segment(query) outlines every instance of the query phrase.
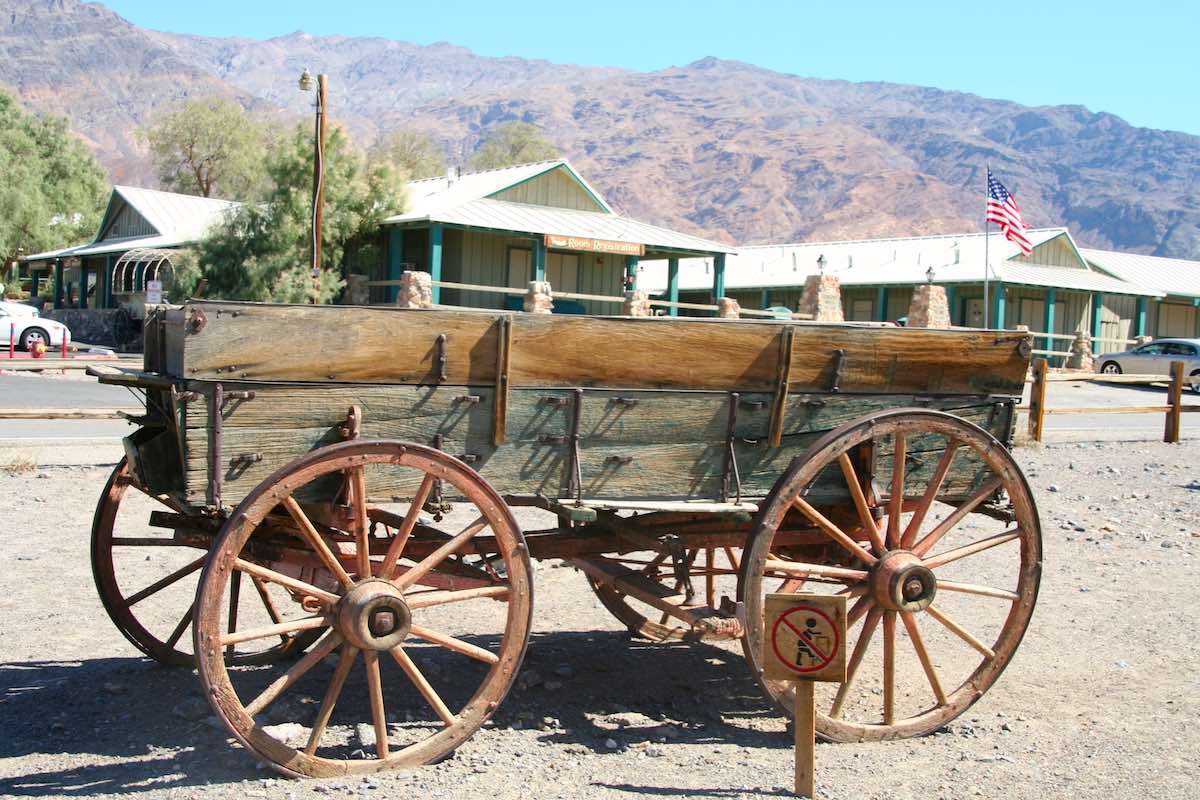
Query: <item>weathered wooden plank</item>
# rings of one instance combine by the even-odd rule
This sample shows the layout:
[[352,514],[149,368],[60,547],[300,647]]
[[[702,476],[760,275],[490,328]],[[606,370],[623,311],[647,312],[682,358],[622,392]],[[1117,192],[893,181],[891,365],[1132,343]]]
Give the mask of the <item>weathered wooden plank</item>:
[[[736,321],[671,318],[620,318],[519,314],[511,315],[510,386],[589,387],[773,392],[779,375],[781,326],[793,325],[790,384],[791,392],[827,391],[833,384],[833,352],[846,351],[837,383],[841,392],[894,392],[956,394],[1020,394],[1028,364],[1028,333],[867,327],[764,321]],[[194,302],[173,317],[174,334],[167,341],[183,343],[175,374],[189,379],[388,383],[436,383],[435,342],[440,333],[448,336],[446,383],[495,385],[500,313],[465,310],[413,310],[378,307],[296,306],[238,303]]]

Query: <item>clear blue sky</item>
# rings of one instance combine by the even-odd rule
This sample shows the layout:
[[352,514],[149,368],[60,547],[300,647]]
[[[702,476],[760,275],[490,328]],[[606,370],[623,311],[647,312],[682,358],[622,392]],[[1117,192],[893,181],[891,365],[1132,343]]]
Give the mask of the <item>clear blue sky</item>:
[[561,62],[652,70],[687,63],[708,55],[745,61],[779,71],[812,77],[900,82],[958,90],[1030,104],[1078,104],[1119,115],[1133,124],[1200,134],[1200,6],[1193,0],[997,2],[993,0],[906,3],[871,0],[764,2],[757,0],[628,1],[530,0],[455,0],[423,3],[399,1],[221,0],[179,4],[160,0],[110,0],[106,4],[136,24],[154,29],[219,36],[235,35],[266,38],[300,30],[313,34],[373,35],[425,44],[446,40],[485,55],[515,55]]

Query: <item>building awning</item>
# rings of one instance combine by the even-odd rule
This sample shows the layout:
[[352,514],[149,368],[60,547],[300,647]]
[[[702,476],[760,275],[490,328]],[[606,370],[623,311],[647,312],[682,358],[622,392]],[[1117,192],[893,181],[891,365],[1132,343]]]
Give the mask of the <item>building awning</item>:
[[435,223],[540,236],[550,235],[644,245],[648,251],[727,254],[737,252],[734,247],[630,219],[618,215],[480,198],[447,210],[426,214],[403,214],[386,219],[384,224]]

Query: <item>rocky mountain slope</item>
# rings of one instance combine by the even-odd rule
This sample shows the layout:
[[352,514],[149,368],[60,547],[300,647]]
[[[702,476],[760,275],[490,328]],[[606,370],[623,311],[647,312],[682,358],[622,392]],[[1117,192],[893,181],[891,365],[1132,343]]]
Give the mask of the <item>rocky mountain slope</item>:
[[134,131],[148,115],[186,96],[216,92],[238,98],[249,107],[300,115],[307,106],[294,81],[305,67],[330,74],[332,112],[365,144],[394,126],[426,128],[442,142],[451,161],[466,161],[490,124],[519,118],[536,123],[621,210],[640,218],[728,241],[753,242],[920,234],[981,228],[984,162],[1017,192],[1031,225],[1068,225],[1083,244],[1200,259],[1200,137],[1135,127],[1110,114],[1095,114],[1079,106],[1033,107],[930,88],[808,79],[714,58],[653,73],[564,65],[518,58],[488,58],[449,44],[422,46],[383,39],[292,34],[267,40],[213,38],[145,31],[99,5],[67,0],[0,0],[0,84],[10,86],[32,110],[66,114],[119,181],[153,182]]

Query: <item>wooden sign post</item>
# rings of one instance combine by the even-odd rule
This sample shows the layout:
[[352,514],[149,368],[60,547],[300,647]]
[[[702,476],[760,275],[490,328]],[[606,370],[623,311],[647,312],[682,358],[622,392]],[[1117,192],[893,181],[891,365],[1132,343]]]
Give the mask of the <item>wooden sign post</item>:
[[766,597],[762,660],[766,679],[793,682],[795,691],[795,793],[810,798],[814,797],[815,705],[814,700],[814,681],[844,682],[846,670],[846,598],[842,596],[778,593]]

